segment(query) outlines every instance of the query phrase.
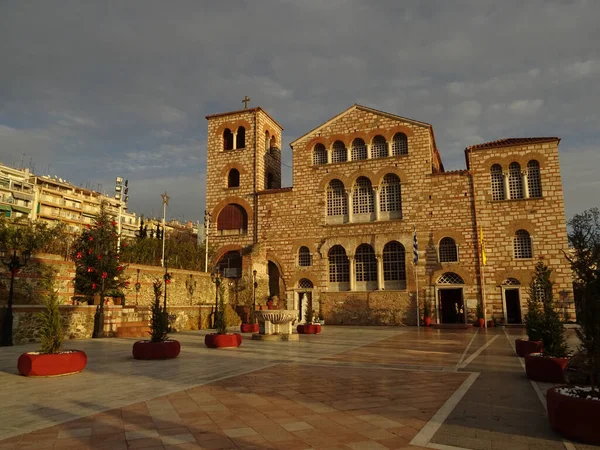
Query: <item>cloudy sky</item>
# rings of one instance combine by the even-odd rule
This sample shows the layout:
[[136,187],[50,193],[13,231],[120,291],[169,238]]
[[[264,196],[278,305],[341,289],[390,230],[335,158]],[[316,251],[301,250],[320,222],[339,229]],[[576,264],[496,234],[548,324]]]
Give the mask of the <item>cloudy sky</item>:
[[[464,147],[504,137],[559,136],[567,216],[600,204],[600,148],[600,26],[600,1],[473,0],[469,1],[330,0],[114,1],[0,1],[0,162],[16,166],[34,166],[36,174],[55,174],[78,185],[102,186],[101,190],[113,192],[116,175],[130,180],[130,209],[144,215],[160,215],[162,192],[166,189],[171,197],[169,216],[187,220],[202,220],[204,206],[207,115],[241,108],[244,95],[252,97],[251,106],[262,106],[284,126],[284,164],[291,165],[289,142],[355,103],[431,123],[447,170],[464,168]],[[284,185],[291,184],[291,168],[284,167]]]

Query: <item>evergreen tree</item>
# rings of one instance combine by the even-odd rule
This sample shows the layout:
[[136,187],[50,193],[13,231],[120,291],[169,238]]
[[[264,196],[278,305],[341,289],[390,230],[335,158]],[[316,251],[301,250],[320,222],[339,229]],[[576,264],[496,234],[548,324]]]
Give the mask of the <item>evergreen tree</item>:
[[71,255],[76,267],[76,272],[74,282],[76,292],[89,296],[100,293],[102,297],[106,291],[121,292],[126,285],[123,275],[125,267],[119,261],[119,256],[117,252],[117,224],[107,211],[104,203],[100,206],[100,211],[94,220],[94,224],[85,229],[74,245]]
[[56,271],[48,268],[42,275],[44,281],[42,286],[49,291],[44,295],[43,300],[46,309],[38,314],[41,347],[39,352],[51,354],[58,353],[63,341],[63,320],[59,308],[60,303],[57,290],[55,288],[55,277]]
[[564,327],[563,322],[558,313],[554,308],[553,295],[553,283],[550,278],[552,271],[543,261],[539,261],[536,265],[534,275],[530,285],[530,297],[541,298],[543,302],[543,312],[542,312],[539,325],[544,354],[553,357],[566,357],[568,354],[568,346],[564,334]]
[[155,298],[152,307],[152,315],[150,325],[151,342],[163,342],[167,339],[168,325],[168,314],[161,305],[162,287],[162,283],[160,280],[156,279],[153,284]]

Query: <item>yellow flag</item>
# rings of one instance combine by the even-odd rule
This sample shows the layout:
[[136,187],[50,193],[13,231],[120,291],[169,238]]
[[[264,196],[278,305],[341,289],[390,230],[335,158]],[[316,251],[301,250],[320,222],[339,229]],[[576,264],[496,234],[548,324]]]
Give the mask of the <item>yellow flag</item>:
[[487,262],[487,258],[485,248],[485,244],[484,237],[481,225],[480,226],[479,241],[481,250],[482,262],[483,266],[485,266]]

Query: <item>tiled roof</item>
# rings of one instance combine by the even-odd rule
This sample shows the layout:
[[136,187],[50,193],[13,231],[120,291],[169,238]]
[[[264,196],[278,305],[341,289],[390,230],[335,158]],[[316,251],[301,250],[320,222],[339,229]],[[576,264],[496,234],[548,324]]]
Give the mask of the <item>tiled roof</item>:
[[466,150],[478,150],[512,146],[544,143],[558,141],[561,139],[557,137],[529,137],[527,138],[506,138],[494,141],[479,144],[467,147]]

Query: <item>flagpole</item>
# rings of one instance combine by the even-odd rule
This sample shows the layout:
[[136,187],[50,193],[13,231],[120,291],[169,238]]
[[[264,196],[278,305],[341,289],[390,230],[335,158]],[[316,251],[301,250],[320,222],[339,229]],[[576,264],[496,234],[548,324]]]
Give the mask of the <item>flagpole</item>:
[[480,224],[479,235],[480,250],[481,260],[481,270],[482,296],[482,306],[484,318],[484,326],[487,330],[487,315],[486,306],[485,283],[485,273],[486,259],[485,254],[484,239],[481,225]]
[[418,257],[418,241],[416,231],[416,225],[414,225],[413,242],[413,263],[415,276],[416,298],[416,307],[417,323],[417,327],[420,327],[419,292],[418,283],[417,269]]

